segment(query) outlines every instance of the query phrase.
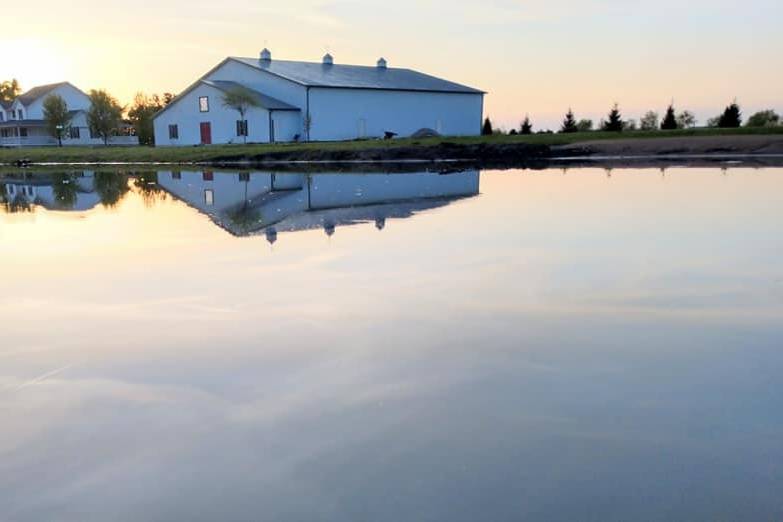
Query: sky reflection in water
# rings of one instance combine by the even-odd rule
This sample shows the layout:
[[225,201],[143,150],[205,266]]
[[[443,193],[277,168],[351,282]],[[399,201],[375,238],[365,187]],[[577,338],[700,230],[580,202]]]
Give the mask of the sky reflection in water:
[[780,379],[783,364],[782,170],[716,169],[616,170],[609,175],[600,169],[434,174],[319,175],[166,171],[134,178],[106,172],[31,178],[0,177],[5,212],[0,212],[0,263],[6,273],[0,294],[3,334],[0,362],[0,514],[2,520],[589,520],[771,520],[783,517],[783,421]]

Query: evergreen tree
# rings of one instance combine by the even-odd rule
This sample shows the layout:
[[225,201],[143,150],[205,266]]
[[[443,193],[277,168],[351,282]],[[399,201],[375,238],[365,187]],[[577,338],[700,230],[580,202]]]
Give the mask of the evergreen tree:
[[492,135],[494,131],[493,132],[493,127],[489,117],[487,117],[484,122],[482,129],[482,135]]
[[573,133],[578,132],[578,128],[576,118],[575,120],[574,113],[570,107],[561,126],[561,133]]
[[673,104],[670,104],[668,108],[665,116],[661,124],[661,130],[675,130],[679,127],[676,116],[675,111]]
[[613,107],[608,116],[608,120],[603,122],[602,130],[606,131],[615,132],[622,132],[624,125],[621,113],[619,109],[619,106],[616,102]]
[[723,114],[718,118],[718,127],[723,128],[737,128],[741,126],[742,120],[741,111],[739,106],[735,100],[734,102],[725,109]]
[[528,135],[532,134],[533,126],[528,115],[527,114],[521,125],[521,130],[520,134],[527,135]]

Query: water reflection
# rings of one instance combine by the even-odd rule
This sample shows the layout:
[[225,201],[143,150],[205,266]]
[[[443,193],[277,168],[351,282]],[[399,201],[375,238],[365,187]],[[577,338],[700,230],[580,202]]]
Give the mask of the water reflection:
[[278,233],[321,228],[329,236],[333,235],[338,227],[370,222],[382,231],[388,218],[407,218],[418,212],[444,206],[455,200],[476,195],[479,191],[479,173],[475,171],[441,174],[435,173],[367,174],[223,173],[184,171],[180,172],[160,172],[157,177],[158,185],[173,196],[206,214],[217,224],[233,234],[241,236],[262,233],[273,243]]
[[0,520],[17,522],[107,520],[439,521],[780,520],[783,456],[780,376],[783,372],[782,170],[667,169],[665,180],[657,169],[571,169],[565,177],[560,170],[495,172],[479,173],[367,175],[179,172],[119,173],[73,172],[61,175],[0,177],[4,207],[32,210],[21,215],[0,212],[0,265],[5,275],[0,293],[3,334],[0,355]]
[[421,172],[400,174],[358,173],[327,174],[256,172],[171,171],[127,173],[83,171],[79,173],[5,175],[0,186],[5,212],[33,212],[36,206],[55,211],[86,211],[100,204],[107,208],[115,208],[132,189],[142,197],[146,206],[153,206],[170,195],[205,214],[216,224],[236,236],[263,234],[271,244],[275,242],[279,232],[290,232],[320,228],[331,237],[338,227],[370,222],[379,230],[383,230],[389,218],[408,218],[419,212],[444,206],[456,200],[478,195],[480,174],[476,171],[448,173]]

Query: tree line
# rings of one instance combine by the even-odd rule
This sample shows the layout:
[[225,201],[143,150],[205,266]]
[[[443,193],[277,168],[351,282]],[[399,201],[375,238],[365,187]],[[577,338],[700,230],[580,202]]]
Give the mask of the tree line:
[[[577,119],[573,110],[569,108],[563,119],[558,132],[563,133],[587,132],[598,130],[607,132],[671,130],[696,128],[697,122],[695,115],[687,110],[677,111],[673,102],[668,107],[662,119],[657,112],[652,110],[645,113],[638,122],[633,119],[624,119],[619,104],[615,103],[605,118],[600,121],[596,127],[592,119]],[[782,125],[781,117],[775,111],[770,109],[757,112],[744,121],[741,108],[736,100],[725,108],[723,112],[707,121],[707,128],[738,128],[743,126],[756,128],[775,127]],[[515,135],[519,134],[526,135],[534,133],[532,121],[527,114],[519,127],[511,130],[508,134]],[[494,128],[491,120],[487,117],[484,122],[482,129],[482,135],[488,135],[500,132]],[[538,133],[547,133],[553,131],[538,131]]]
[[[170,93],[147,95],[143,93],[137,93],[132,104],[128,106],[121,105],[116,98],[105,90],[99,89],[89,91],[90,107],[87,112],[87,121],[90,132],[101,139],[107,145],[110,138],[120,133],[124,125],[130,125],[142,145],[154,145],[153,119],[155,114],[167,106],[176,97]],[[56,139],[61,147],[63,138],[70,133],[72,115],[66,101],[60,96],[55,94],[44,98],[43,115],[50,135]],[[18,80],[0,81],[0,101],[11,102],[23,93]]]

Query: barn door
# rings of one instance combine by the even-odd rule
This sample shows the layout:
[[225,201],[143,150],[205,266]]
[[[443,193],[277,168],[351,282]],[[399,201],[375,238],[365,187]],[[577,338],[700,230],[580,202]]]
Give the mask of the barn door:
[[200,122],[200,129],[201,145],[208,145],[212,143],[211,124],[210,122]]

